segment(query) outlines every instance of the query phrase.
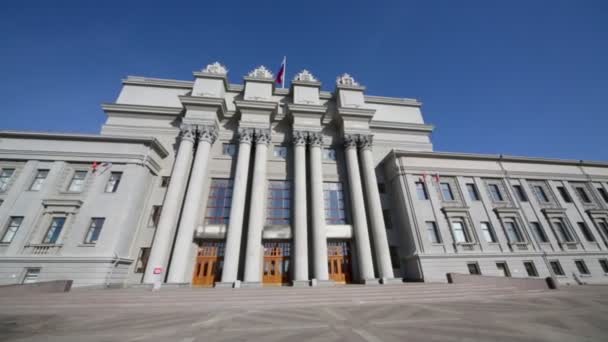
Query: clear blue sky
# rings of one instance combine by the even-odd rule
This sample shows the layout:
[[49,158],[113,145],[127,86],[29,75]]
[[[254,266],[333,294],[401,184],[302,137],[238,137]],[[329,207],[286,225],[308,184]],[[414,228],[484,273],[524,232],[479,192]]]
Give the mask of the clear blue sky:
[[334,90],[335,76],[347,71],[366,86],[368,94],[416,98],[422,101],[426,122],[436,126],[433,138],[436,150],[604,160],[608,159],[608,1],[419,1],[371,2],[303,1],[296,5],[291,1],[232,1],[208,2],[200,1],[173,1],[158,5],[151,1],[13,1],[0,4],[0,129],[40,130],[97,133],[105,118],[99,103],[114,101],[120,89],[120,80],[128,75],[191,80],[193,72],[216,60],[228,65],[231,83],[241,83],[243,75],[261,63],[276,71],[284,54],[288,56],[288,81],[298,69],[307,68],[322,80],[324,90]]

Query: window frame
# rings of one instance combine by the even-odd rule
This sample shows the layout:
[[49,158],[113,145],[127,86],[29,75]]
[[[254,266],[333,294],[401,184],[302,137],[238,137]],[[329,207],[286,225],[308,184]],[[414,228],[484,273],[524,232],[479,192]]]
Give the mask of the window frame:
[[[442,239],[439,230],[435,221],[425,221],[425,223],[427,234],[426,234],[428,239],[430,240],[432,244],[443,244]],[[430,232],[432,231],[432,235],[435,239],[431,238]]]
[[[234,183],[233,179],[227,178],[212,178],[210,184],[208,196],[204,216],[204,221],[206,225],[227,225],[230,218]],[[216,189],[220,192],[219,195],[214,193]],[[223,203],[218,203],[220,198]],[[214,215],[210,215],[210,210],[211,212]],[[222,214],[219,216],[216,214]]]
[[[6,192],[9,188],[11,184],[11,182],[16,172],[16,168],[8,167],[6,168],[0,168],[0,193]],[[11,170],[10,175],[6,176],[3,176],[6,171]]]
[[425,182],[420,181],[416,181],[415,183],[415,187],[417,195],[417,199],[420,200],[429,200],[429,196],[427,187],[426,186]]
[[161,178],[160,183],[161,181],[160,187],[163,188],[168,188],[170,184],[171,180],[171,177],[169,176],[161,176]]
[[539,202],[544,204],[549,203],[551,202],[549,197],[543,186],[538,184],[534,184],[536,185],[533,185],[533,190]]
[[559,260],[549,260],[549,262],[551,269],[552,273],[556,276],[565,277],[566,275],[564,270]]
[[[526,239],[525,236],[521,230],[518,223],[516,219],[512,218],[508,218],[508,219],[503,220],[503,224],[505,232],[505,236],[506,235],[509,242],[509,243],[513,244],[517,244],[526,243]],[[509,234],[510,228],[509,230],[508,226],[512,226],[513,230],[512,230],[516,236],[514,236],[518,239],[514,240],[513,240],[511,235]]]
[[337,159],[337,151],[335,148],[329,147],[323,147],[321,151],[322,159],[322,160],[329,161],[336,161]]
[[[539,274],[537,269],[533,261],[529,260],[525,260],[527,261],[523,261],[524,269],[526,270],[528,277],[539,277]],[[530,269],[527,267],[530,266]]]
[[569,193],[565,186],[557,186],[558,191],[560,194],[565,203],[572,203],[572,197]]
[[[450,202],[452,202],[456,200],[450,183],[448,182],[441,182],[439,183],[441,196],[443,201]],[[447,194],[449,198],[446,198],[446,192],[448,193]]]
[[537,239],[538,239],[540,243],[548,243],[550,242],[549,238],[544,229],[540,223],[540,222],[535,221],[531,221],[530,224],[532,227],[533,232]]
[[[488,243],[498,243],[497,237],[492,226],[490,222],[486,221],[482,221],[481,223],[480,221],[480,228],[485,241]],[[484,229],[484,225],[486,228],[488,229]],[[490,240],[487,240],[489,236]],[[486,236],[485,231],[488,235]]]
[[580,199],[583,204],[592,204],[593,202],[590,195],[587,191],[586,187],[582,185],[576,185],[578,186],[574,186],[576,192]]
[[517,197],[520,202],[528,202],[529,200],[527,195],[522,185],[520,184],[513,184],[512,186]]
[[581,230],[583,236],[587,242],[596,242],[596,240],[591,230],[588,225],[584,222],[579,221],[580,222],[577,222],[578,229]]
[[603,259],[599,259],[598,262],[599,263],[601,268],[604,273],[608,275],[608,259],[604,258]]
[[[478,262],[467,262],[467,268],[469,272],[470,275],[482,275],[482,273]],[[473,269],[472,271],[471,267],[472,265]]]
[[[26,267],[24,271],[23,276],[20,283],[23,284],[28,284],[37,283],[42,269],[41,267]],[[34,281],[28,281],[28,276],[32,273],[36,274],[36,275],[33,280]]]
[[[562,218],[555,218],[550,221],[554,228],[560,240],[560,242],[565,243],[576,243],[577,241],[576,237],[566,223]],[[559,229],[562,228],[564,229]]]
[[495,263],[498,270],[500,270],[502,269],[498,266],[500,265],[504,266],[503,271],[504,269],[503,275],[504,273],[504,277],[511,277],[512,275],[506,261],[498,261]]
[[[68,218],[64,216],[53,216],[44,236],[43,237],[42,244],[46,244],[53,245],[57,244],[60,239],[63,229]],[[54,220],[62,220],[61,224],[58,228],[53,226]]]
[[[49,169],[37,169],[36,173],[29,186],[28,191],[40,191],[46,180],[50,171]],[[45,172],[44,177],[40,177],[40,175],[44,172]]]
[[606,191],[601,185],[598,187],[596,187],[597,192],[601,195],[600,196],[607,205],[608,203],[608,191]]
[[580,259],[575,259],[577,260],[574,260],[575,265],[580,275],[585,276],[587,276],[591,275],[590,271],[586,264],[584,260]]
[[[325,225],[342,225],[350,223],[347,211],[346,194],[344,190],[344,186],[342,182],[335,182],[330,181],[326,182],[323,182],[323,193],[325,217]],[[332,200],[336,199],[337,207],[332,205]],[[337,197],[332,197],[332,193],[338,193]],[[338,215],[328,215],[329,213],[334,212]],[[335,187],[339,189],[331,189],[328,187]]]
[[[136,261],[134,269],[134,273],[137,274],[141,274],[145,273],[145,272],[151,251],[151,247],[140,247],[140,249]],[[138,266],[141,261],[141,268]],[[143,250],[148,250],[146,251]]]
[[[89,224],[89,228],[88,228],[83,241],[83,244],[90,245],[95,245],[98,241],[105,222],[105,217],[92,217]],[[96,230],[95,240],[92,239]],[[97,223],[102,222],[99,224]]]
[[[5,228],[3,231],[2,237],[0,240],[0,244],[8,244],[12,243],[13,240],[22,224],[23,224],[24,216],[10,216]],[[16,226],[12,224],[14,220],[19,220],[18,224]],[[6,240],[9,233],[10,232],[12,232],[12,235],[10,236],[10,240]],[[11,228],[14,227],[13,231]]]
[[[72,173],[70,180],[67,185],[66,192],[73,193],[81,193],[84,191],[85,187],[85,183],[88,176],[88,170],[78,169]],[[79,189],[74,190],[73,188],[78,180],[81,183],[78,183],[80,187]],[[80,174],[84,175],[81,179],[76,176]]]
[[487,183],[488,190],[490,194],[491,199],[495,202],[505,202],[505,198],[502,193],[498,184],[494,183]]
[[[104,188],[104,192],[107,193],[113,193],[117,192],[119,186],[122,179],[123,172],[117,171],[112,171],[114,172],[110,172],[110,175]],[[113,179],[114,176],[118,175],[117,179]]]
[[[454,242],[457,244],[469,244],[473,242],[473,241],[470,235],[470,231],[469,233],[467,227],[465,220],[460,218],[458,218],[451,221],[450,224],[454,238]],[[461,225],[461,228],[464,239],[464,241],[458,241],[457,234],[456,232],[458,231],[453,225],[457,224]]]
[[[291,181],[287,180],[268,180],[267,186],[266,220],[265,221],[267,226],[283,226],[292,224],[292,211],[293,193]],[[280,201],[280,206],[276,207],[272,204],[276,201]],[[280,197],[274,197],[278,192],[282,193]],[[282,214],[274,216],[278,212]],[[286,192],[288,196],[284,196]],[[285,216],[285,211],[288,214]]]
[[480,201],[480,196],[476,185],[474,184],[476,183],[466,183],[465,185],[469,194],[469,199],[470,197],[471,201]]
[[235,143],[225,142],[226,143],[222,143],[222,156],[233,158],[235,155],[236,157],[237,150],[237,146]]
[[148,223],[147,227],[150,228],[156,228],[158,225],[162,211],[162,205],[152,205],[148,221]]

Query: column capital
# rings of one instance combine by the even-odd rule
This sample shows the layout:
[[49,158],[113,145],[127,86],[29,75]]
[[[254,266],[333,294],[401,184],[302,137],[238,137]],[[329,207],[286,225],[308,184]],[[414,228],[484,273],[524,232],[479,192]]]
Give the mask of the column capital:
[[187,124],[182,124],[180,128],[180,133],[181,139],[182,141],[187,140],[194,142],[196,135],[196,129],[193,125]]
[[293,144],[297,146],[301,146],[306,145],[309,135],[309,133],[305,131],[298,131],[294,130],[292,133],[292,138]]
[[271,141],[271,134],[270,130],[266,129],[256,129],[254,136],[255,138],[255,143],[258,144],[263,144],[268,145]]
[[359,147],[363,150],[368,149],[372,150],[373,140],[373,135],[369,134],[371,135],[359,135],[358,138]]
[[308,134],[309,142],[310,143],[312,147],[322,147],[323,145],[323,135],[319,132],[312,132]]
[[216,127],[204,125],[205,126],[198,126],[198,138],[199,142],[203,141],[208,142],[212,145],[214,143],[218,136],[218,131]]
[[344,134],[344,145],[345,149],[355,148],[356,149],[357,148],[357,144],[359,140],[359,136],[356,134]]
[[251,144],[252,140],[253,140],[254,130],[250,128],[239,128],[238,131],[238,138],[240,143]]

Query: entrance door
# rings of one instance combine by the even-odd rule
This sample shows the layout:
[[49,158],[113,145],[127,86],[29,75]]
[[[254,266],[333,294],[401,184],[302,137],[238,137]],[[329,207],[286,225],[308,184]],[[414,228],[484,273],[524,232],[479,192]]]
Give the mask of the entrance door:
[[351,282],[351,262],[350,247],[348,241],[328,241],[328,263],[329,279],[334,281],[335,283],[344,284]]
[[285,241],[272,241],[274,242],[265,241],[264,246],[263,282],[266,285],[280,285],[289,283],[290,257],[290,243]]
[[196,259],[196,263],[193,276],[192,283],[193,286],[213,286],[216,281],[220,281],[221,274],[223,266],[224,250],[224,241],[204,241],[199,248]]

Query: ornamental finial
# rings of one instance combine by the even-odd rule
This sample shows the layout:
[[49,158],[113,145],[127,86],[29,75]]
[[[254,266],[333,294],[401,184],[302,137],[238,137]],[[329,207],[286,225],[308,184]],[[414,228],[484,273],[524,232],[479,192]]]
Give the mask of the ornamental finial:
[[263,79],[274,79],[274,77],[272,73],[264,66],[259,66],[259,67],[255,69],[248,74],[248,77]]
[[217,62],[208,65],[201,71],[203,72],[213,74],[215,74],[226,75],[228,71],[225,66],[216,61]]
[[336,83],[337,85],[354,86],[359,86],[359,85],[352,76],[346,73],[344,73],[344,74],[338,77],[337,76]]
[[304,69],[294,77],[293,81],[297,81],[314,82],[318,82],[318,81],[308,70]]

